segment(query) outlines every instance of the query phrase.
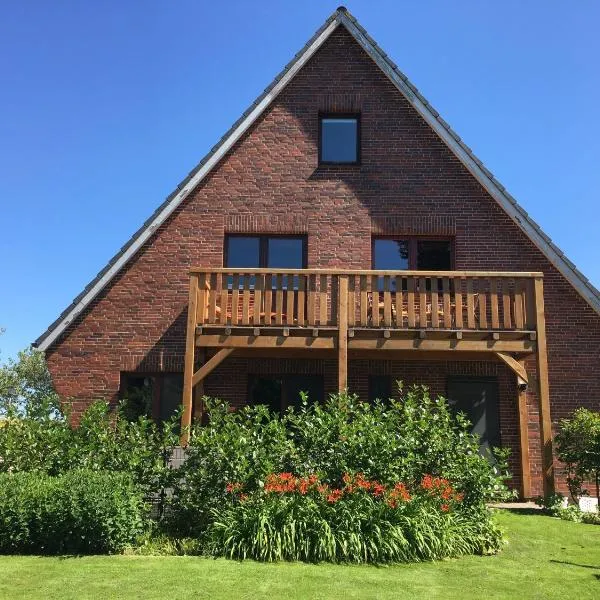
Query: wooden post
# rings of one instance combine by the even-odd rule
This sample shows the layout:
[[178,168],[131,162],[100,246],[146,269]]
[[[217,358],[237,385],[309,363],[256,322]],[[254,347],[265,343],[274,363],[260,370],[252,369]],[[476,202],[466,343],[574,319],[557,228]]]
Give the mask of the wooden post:
[[519,430],[521,467],[522,489],[522,495],[523,499],[528,499],[532,497],[531,490],[530,463],[529,451],[528,426],[527,392],[519,384],[519,379],[517,376],[518,394]]
[[348,355],[348,275],[339,275],[339,296],[338,325],[339,329],[338,348],[338,390],[342,392],[346,391],[348,387],[348,371],[347,367]]
[[543,288],[543,280],[540,276],[535,278],[535,293],[537,344],[537,363],[538,389],[540,412],[540,429],[544,491],[545,496],[554,493],[555,485],[553,463],[552,430],[549,389],[548,365],[546,341],[545,320]]
[[189,440],[189,436],[191,424],[193,399],[193,385],[192,381],[194,373],[196,323],[198,290],[199,278],[197,274],[193,273],[190,277],[190,282],[188,308],[186,339],[184,374],[183,405],[183,410],[181,420],[181,431],[180,442],[182,446],[186,446]]
[[[202,379],[193,389],[193,415],[194,421],[201,422],[203,414],[203,404],[202,399],[204,395],[204,384]],[[204,363],[206,358],[206,350],[203,348],[198,349],[199,359],[201,363]]]

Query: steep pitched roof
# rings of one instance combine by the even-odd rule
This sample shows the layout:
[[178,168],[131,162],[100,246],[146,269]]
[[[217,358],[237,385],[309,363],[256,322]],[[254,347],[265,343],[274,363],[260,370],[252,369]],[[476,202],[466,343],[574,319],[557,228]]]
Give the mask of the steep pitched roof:
[[142,226],[98,274],[36,341],[34,345],[46,351],[69,325],[109,283],[232,147],[256,120],[328,38],[337,27],[344,26],[357,42],[470,172],[548,259],[566,278],[595,311],[600,315],[600,293],[552,241],[483,164],[383,51],[345,7],[340,6],[326,21],[264,91],[240,117],[219,141],[146,221]]

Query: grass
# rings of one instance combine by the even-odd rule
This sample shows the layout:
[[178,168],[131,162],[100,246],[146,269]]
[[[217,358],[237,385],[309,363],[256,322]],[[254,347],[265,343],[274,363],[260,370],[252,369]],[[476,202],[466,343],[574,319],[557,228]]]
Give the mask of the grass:
[[313,565],[298,563],[266,564],[186,557],[99,556],[58,558],[19,556],[0,557],[0,597],[15,600],[23,598],[63,599],[114,598],[201,598],[220,599],[281,598],[292,600],[300,598],[323,599],[413,598],[476,599],[510,598],[531,599],[600,598],[600,526],[571,523],[539,515],[525,515],[500,510],[496,518],[506,531],[509,543],[500,555],[488,557],[470,557],[433,563],[402,565],[392,567]]

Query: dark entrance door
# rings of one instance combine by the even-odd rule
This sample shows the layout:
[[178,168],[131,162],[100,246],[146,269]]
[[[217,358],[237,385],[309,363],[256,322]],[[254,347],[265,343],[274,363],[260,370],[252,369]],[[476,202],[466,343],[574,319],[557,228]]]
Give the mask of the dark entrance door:
[[324,398],[324,380],[322,375],[291,375],[271,376],[249,375],[249,390],[248,399],[251,404],[266,404],[273,412],[282,412],[289,406],[300,406],[300,392],[308,393],[308,402],[322,402]]
[[450,406],[457,412],[464,412],[472,425],[472,433],[479,435],[481,440],[480,453],[490,456],[486,451],[492,447],[500,445],[500,436],[498,398],[498,384],[496,378],[452,376],[447,381],[447,393]]

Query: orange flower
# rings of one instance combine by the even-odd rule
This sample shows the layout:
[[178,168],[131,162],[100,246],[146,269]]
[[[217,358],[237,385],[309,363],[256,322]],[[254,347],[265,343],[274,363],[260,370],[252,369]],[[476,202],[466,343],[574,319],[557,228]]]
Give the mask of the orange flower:
[[442,504],[441,507],[440,507],[443,512],[448,512],[449,510],[449,505],[447,504]]
[[331,491],[331,492],[327,497],[327,501],[330,503],[336,503],[342,497],[343,493],[343,491],[339,489],[335,489]]

